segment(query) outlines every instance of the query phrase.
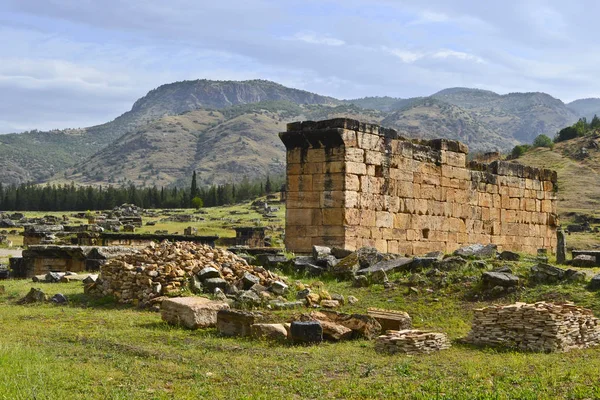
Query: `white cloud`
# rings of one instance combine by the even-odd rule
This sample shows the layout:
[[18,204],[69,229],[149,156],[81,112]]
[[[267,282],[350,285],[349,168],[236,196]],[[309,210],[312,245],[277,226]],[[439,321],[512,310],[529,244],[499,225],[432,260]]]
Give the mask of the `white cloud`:
[[471,54],[463,52],[448,49],[444,49],[435,52],[431,54],[431,57],[439,59],[443,59],[454,58],[461,60],[469,61],[473,61],[477,63],[485,63],[485,60],[478,56]]
[[438,12],[434,12],[427,10],[420,12],[418,18],[412,21],[411,21],[406,25],[410,26],[415,25],[419,25],[433,23],[440,23],[449,21],[450,18],[446,14]]
[[390,48],[383,45],[382,50],[400,59],[404,63],[413,63],[419,60],[425,56],[424,53],[408,50],[395,48]]
[[331,46],[341,46],[346,43],[342,40],[325,35],[319,35],[313,32],[299,32],[294,35],[291,39],[301,41],[312,44],[324,45]]

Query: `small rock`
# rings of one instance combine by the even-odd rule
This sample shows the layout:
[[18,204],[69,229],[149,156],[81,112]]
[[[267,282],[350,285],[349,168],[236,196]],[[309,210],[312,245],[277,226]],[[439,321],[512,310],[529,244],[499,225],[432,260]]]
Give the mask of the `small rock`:
[[363,275],[357,275],[359,276],[354,276],[352,286],[356,288],[367,287],[369,286],[369,281],[367,277]]
[[588,288],[592,290],[596,290],[600,289],[600,274],[598,274],[593,277],[588,285]]
[[371,282],[374,283],[378,284],[385,283],[389,281],[386,273],[384,270],[380,269],[371,273],[369,277]]
[[490,291],[490,293],[494,296],[498,296],[503,294],[506,290],[506,288],[502,286],[494,286]]
[[504,266],[494,269],[493,272],[499,272],[512,274],[513,272],[511,268],[509,266],[505,265]]
[[202,283],[200,279],[197,275],[192,275],[189,280],[189,288],[191,292],[195,294],[199,294],[203,292],[203,288]]
[[85,284],[88,284],[96,282],[97,278],[98,280],[98,275],[96,274],[91,274],[84,278],[82,282]]
[[321,306],[325,308],[339,308],[340,306],[340,302],[336,300],[322,300],[320,303]]
[[572,282],[585,282],[586,278],[587,278],[586,274],[582,271],[579,271],[571,269],[567,269],[565,273],[565,279]]
[[221,277],[219,272],[216,268],[210,267],[206,267],[201,270],[197,273],[198,278],[202,281],[213,278],[219,278]]
[[271,284],[271,291],[277,295],[284,295],[288,290],[288,285],[280,281],[276,281]]
[[297,292],[296,297],[296,299],[301,300],[303,300],[307,298],[307,297],[311,292],[311,290],[307,288]]
[[337,300],[341,305],[344,305],[345,303],[345,299],[343,295],[336,293],[335,293],[331,295],[331,299],[333,300]]
[[419,294],[419,289],[415,287],[411,287],[413,286],[409,287],[409,293],[418,294]]
[[323,246],[318,246],[314,245],[313,248],[312,253],[314,261],[319,261],[325,258],[330,255],[331,255],[331,248]]
[[47,297],[45,293],[40,289],[31,288],[29,293],[24,297],[17,302],[17,304],[26,304],[38,302],[42,302],[47,301]]
[[269,289],[264,286],[259,284],[255,284],[249,289],[252,291],[258,294],[258,293],[263,292],[268,290]]
[[476,268],[481,269],[487,269],[488,266],[486,262],[482,260],[476,260],[471,262],[471,265]]
[[216,300],[227,301],[228,298],[227,297],[225,293],[218,287],[214,289],[214,296]]
[[307,264],[309,265],[305,265],[304,269],[308,275],[313,276],[319,276],[325,272],[325,268],[312,264]]
[[347,301],[348,299],[348,303],[352,305],[358,303],[359,301],[359,299],[354,296],[348,296]]
[[228,285],[226,281],[224,279],[220,278],[211,278],[203,280],[203,284],[204,290],[208,292],[209,293],[214,293],[214,292],[216,288],[220,288],[222,290],[226,290],[226,289]]
[[434,267],[440,270],[445,271],[452,271],[461,269],[468,264],[467,260],[462,257],[458,256],[452,256],[454,257],[449,257],[435,263],[434,262]]
[[261,299],[256,292],[249,290],[241,291],[237,296],[237,300],[243,308],[248,308],[257,307],[261,305]]
[[56,304],[63,304],[67,303],[67,299],[63,294],[59,293],[56,293],[51,299],[52,302]]
[[299,301],[287,302],[279,300],[273,300],[269,302],[269,305],[272,309],[276,310],[280,310],[295,309],[304,307],[306,305],[305,301]]
[[242,278],[243,286],[244,289],[247,290],[256,284],[260,284],[260,278],[248,272],[245,272]]

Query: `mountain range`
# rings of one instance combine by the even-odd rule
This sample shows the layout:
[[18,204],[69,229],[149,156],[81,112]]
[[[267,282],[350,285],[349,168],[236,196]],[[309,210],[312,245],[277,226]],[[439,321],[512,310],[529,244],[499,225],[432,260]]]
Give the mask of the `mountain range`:
[[502,95],[486,90],[463,88],[446,89],[427,97],[409,98],[377,97],[343,100],[291,88],[266,80],[234,81],[194,80],[162,85],[135,102],[131,110],[107,123],[87,128],[0,135],[0,182],[6,184],[29,182],[39,183],[126,184],[167,186],[187,183],[193,170],[197,171],[200,184],[222,183],[264,177],[268,174],[283,173],[285,165],[285,150],[276,133],[286,129],[286,123],[299,120],[317,120],[345,116],[394,128],[404,136],[419,138],[445,137],[459,140],[469,145],[471,152],[506,151],[520,143],[530,143],[539,134],[553,135],[559,130],[573,123],[580,117],[590,118],[600,111],[600,99],[582,99],[567,104],[545,93],[513,93]]

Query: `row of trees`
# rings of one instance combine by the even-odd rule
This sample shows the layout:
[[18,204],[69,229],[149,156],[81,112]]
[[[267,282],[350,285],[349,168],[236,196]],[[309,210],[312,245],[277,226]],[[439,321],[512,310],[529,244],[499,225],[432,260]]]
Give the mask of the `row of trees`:
[[151,188],[138,188],[133,185],[126,187],[108,187],[76,186],[72,183],[63,185],[41,185],[27,184],[4,186],[0,183],[0,210],[5,211],[78,211],[111,209],[118,205],[126,203],[131,203],[144,208],[170,208],[209,207],[235,203],[252,199],[281,189],[284,182],[284,177],[268,177],[264,180],[251,180],[244,178],[238,183],[197,187],[195,172],[189,188],[159,188],[155,186]]
[[596,115],[595,115],[589,123],[585,117],[579,119],[576,123],[559,131],[553,139],[543,134],[536,137],[531,145],[528,144],[518,145],[514,147],[511,153],[511,158],[515,159],[526,153],[529,149],[533,148],[544,147],[553,148],[554,144],[560,142],[584,136],[596,130],[600,129],[600,118]]
[[554,138],[554,142],[559,142],[572,139],[579,137],[585,136],[587,134],[600,128],[600,118],[596,115],[595,115],[589,123],[585,117],[579,119],[576,123],[569,127],[567,127],[558,132]]

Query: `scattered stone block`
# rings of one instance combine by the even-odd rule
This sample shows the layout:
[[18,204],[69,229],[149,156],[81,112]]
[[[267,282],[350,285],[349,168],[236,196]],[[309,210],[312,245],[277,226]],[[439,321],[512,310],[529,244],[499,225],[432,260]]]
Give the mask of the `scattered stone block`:
[[352,305],[358,303],[359,299],[354,296],[348,296],[348,300],[347,298],[349,304]]
[[519,261],[521,257],[518,253],[510,251],[502,251],[499,255],[499,259],[505,261]]
[[454,257],[449,257],[435,263],[434,262],[434,267],[442,271],[452,271],[461,269],[465,267],[468,263],[466,259],[460,256],[452,256]]
[[593,268],[597,265],[596,256],[582,254],[575,256],[571,262],[571,265],[575,267],[589,268]]
[[217,328],[220,334],[227,336],[249,336],[251,333],[251,324],[259,323],[262,318],[262,314],[245,311],[221,309],[217,313]]
[[331,255],[331,248],[324,246],[315,246],[317,245],[313,246],[312,253],[314,261],[318,261],[326,258],[326,257]]
[[321,307],[328,308],[339,308],[341,305],[339,301],[335,300],[322,300],[320,303]]
[[597,290],[600,289],[600,274],[598,274],[593,277],[588,285],[589,289],[593,290]]
[[391,310],[387,310],[372,308],[368,308],[367,314],[377,320],[381,326],[382,331],[393,330],[401,330],[410,329],[412,326],[412,320],[408,313],[401,311]]
[[486,288],[492,288],[496,286],[500,286],[505,288],[514,287],[518,286],[519,282],[519,277],[507,272],[501,272],[487,271],[482,274],[482,278],[483,284]]
[[453,253],[456,256],[478,258],[496,258],[497,245],[493,244],[484,245],[480,244],[473,244],[471,245],[465,246],[458,249]]
[[279,295],[283,295],[287,293],[288,289],[288,285],[280,281],[274,281],[271,285],[270,289],[274,294]]
[[288,336],[288,332],[283,324],[262,324],[254,324],[250,326],[250,333],[253,338],[264,339],[279,341],[285,341]]
[[332,255],[338,259],[342,259],[348,256],[353,253],[353,251],[344,249],[340,247],[332,247],[331,252]]
[[316,321],[292,321],[290,329],[290,336],[293,343],[298,344],[315,344],[319,343],[323,341],[323,329],[320,322]]
[[323,320],[319,321],[323,330],[323,337],[325,340],[336,341],[347,340],[352,338],[353,331],[350,329],[342,325],[334,323],[330,321]]
[[380,270],[386,273],[391,273],[400,271],[407,268],[413,262],[413,258],[403,258],[405,257],[391,260],[381,261],[367,268],[361,269],[357,271],[357,275],[370,275]]
[[242,278],[243,285],[244,289],[248,290],[249,289],[254,285],[256,284],[260,284],[260,278],[248,272],[245,272]]
[[178,298],[172,298],[164,300],[161,304],[161,317],[163,321],[173,325],[181,325],[190,329],[202,329],[216,326],[217,318],[217,314],[219,310],[229,309],[229,305],[222,301],[214,301],[200,297],[180,297]]
[[224,291],[227,289],[227,281],[221,278],[210,278],[203,281],[203,289],[208,293],[214,293],[215,289],[219,288],[220,289]]
[[566,270],[544,263],[540,263],[536,266],[531,267],[531,278],[534,282],[543,284],[556,283],[564,279]]
[[55,304],[66,304],[68,301],[66,297],[62,294],[60,293],[56,293],[50,300],[51,302]]
[[216,268],[212,267],[205,267],[199,271],[197,275],[200,280],[202,281],[213,278],[219,278],[221,277],[220,273]]

